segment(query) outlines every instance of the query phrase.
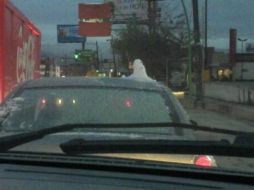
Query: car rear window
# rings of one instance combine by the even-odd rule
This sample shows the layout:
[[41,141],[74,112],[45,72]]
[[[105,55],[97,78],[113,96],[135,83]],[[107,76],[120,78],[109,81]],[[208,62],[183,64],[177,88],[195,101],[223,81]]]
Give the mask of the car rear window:
[[169,99],[167,99],[158,91],[150,91],[126,89],[108,88],[44,88],[37,88],[33,89],[26,89],[21,93],[19,97],[14,98],[13,108],[11,113],[7,120],[8,125],[12,127],[27,128],[38,128],[62,125],[62,124],[105,123],[113,124],[118,123],[153,123],[176,122],[174,110],[168,103]]

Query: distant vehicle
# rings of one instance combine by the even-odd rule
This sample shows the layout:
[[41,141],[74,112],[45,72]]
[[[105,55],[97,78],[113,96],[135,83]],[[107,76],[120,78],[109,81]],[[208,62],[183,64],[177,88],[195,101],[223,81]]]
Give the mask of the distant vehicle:
[[177,71],[175,71],[171,73],[171,77],[169,83],[170,81],[170,88],[174,91],[181,91],[186,89],[186,77],[185,73]]
[[20,82],[24,81],[28,79],[38,78],[40,75],[40,52],[41,34],[39,30],[31,23],[29,19],[22,14],[10,1],[2,0],[4,1],[0,1],[0,66],[0,102],[6,97],[11,90]]

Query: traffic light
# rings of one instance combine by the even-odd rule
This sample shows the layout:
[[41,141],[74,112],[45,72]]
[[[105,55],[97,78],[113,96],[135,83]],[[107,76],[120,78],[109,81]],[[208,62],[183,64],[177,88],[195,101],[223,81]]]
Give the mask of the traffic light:
[[84,63],[89,63],[94,62],[95,58],[96,55],[94,51],[89,49],[85,49],[87,50],[75,50],[74,57],[75,61],[78,61]]
[[76,60],[78,60],[80,57],[80,52],[75,51],[74,58]]
[[75,59],[78,59],[79,57],[78,53],[77,55],[76,53],[74,56]]

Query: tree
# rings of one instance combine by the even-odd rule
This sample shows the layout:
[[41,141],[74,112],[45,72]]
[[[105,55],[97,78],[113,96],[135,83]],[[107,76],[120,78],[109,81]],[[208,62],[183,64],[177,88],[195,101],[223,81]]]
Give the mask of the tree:
[[[169,60],[181,58],[185,56],[187,52],[184,46],[186,42],[186,33],[182,27],[185,23],[183,17],[179,16],[179,17],[170,20],[169,22],[165,22],[156,27],[156,31],[152,33],[149,32],[146,26],[137,24],[137,20],[134,18],[127,24],[125,28],[120,31],[114,39],[112,46],[117,54],[121,55],[123,63],[127,63],[137,58],[142,59],[146,67],[147,71],[150,76],[154,76],[157,80],[165,76],[165,67]],[[174,63],[170,63],[169,67],[175,67]]]

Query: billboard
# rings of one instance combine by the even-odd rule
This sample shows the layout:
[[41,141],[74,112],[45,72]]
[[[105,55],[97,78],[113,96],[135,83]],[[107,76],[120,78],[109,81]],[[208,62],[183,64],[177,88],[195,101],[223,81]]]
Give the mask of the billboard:
[[97,36],[110,36],[111,34],[111,24],[110,19],[112,15],[112,5],[111,3],[107,3],[105,4],[79,4],[79,34],[82,36],[96,37]]
[[57,25],[57,39],[58,43],[79,43],[86,42],[86,37],[82,36],[79,35],[79,29],[78,25]]
[[142,0],[105,0],[105,2],[112,2],[114,6],[114,19],[119,20],[124,20],[124,19],[132,17],[134,15],[140,20],[147,20],[148,18],[148,1]]

